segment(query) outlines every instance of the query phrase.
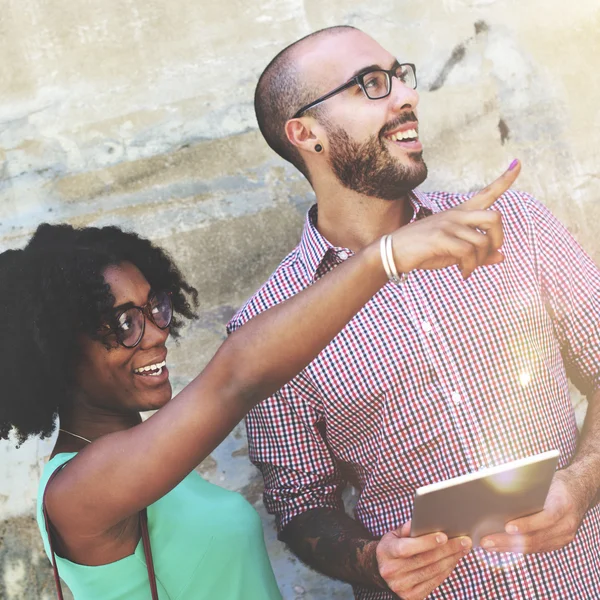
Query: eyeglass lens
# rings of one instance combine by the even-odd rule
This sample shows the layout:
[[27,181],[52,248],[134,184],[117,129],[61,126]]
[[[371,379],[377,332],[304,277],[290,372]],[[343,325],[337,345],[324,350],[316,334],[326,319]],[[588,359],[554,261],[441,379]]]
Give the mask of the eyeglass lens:
[[[384,97],[389,94],[390,90],[391,80],[386,71],[373,71],[364,75],[362,79],[363,84],[363,88],[367,96],[371,99],[378,99]],[[416,86],[416,79],[415,74],[411,66],[407,65],[399,65],[393,75],[408,87],[414,89]]]
[[[132,307],[123,312],[119,317],[118,322],[118,336],[120,343],[127,347],[132,347],[139,343],[144,331],[145,323],[145,316],[142,310],[138,307]],[[172,317],[172,307],[169,295],[165,292],[159,292],[150,299],[147,306],[153,321],[159,329],[166,329],[170,324]]]
[[150,301],[150,312],[155,323],[159,328],[164,329],[168,327],[171,321],[172,315],[172,306],[170,297],[166,292],[162,292],[155,295]]

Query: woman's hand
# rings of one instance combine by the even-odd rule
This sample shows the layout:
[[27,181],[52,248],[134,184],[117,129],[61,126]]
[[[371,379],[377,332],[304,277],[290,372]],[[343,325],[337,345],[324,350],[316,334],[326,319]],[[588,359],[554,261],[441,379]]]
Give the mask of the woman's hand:
[[514,182],[520,171],[520,162],[508,170],[495,181],[477,194],[457,207],[433,215],[406,225],[392,234],[394,255],[398,272],[407,273],[415,269],[441,269],[457,263],[465,280],[477,267],[501,263],[504,257],[499,251],[503,241],[503,236],[501,216],[499,212],[488,210],[492,205]]

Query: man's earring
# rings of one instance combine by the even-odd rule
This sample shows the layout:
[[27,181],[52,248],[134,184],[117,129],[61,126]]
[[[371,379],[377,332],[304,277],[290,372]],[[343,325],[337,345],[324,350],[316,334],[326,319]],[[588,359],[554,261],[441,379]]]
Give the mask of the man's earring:
[[323,149],[322,145],[320,144],[316,144],[314,148],[317,153],[320,153]]

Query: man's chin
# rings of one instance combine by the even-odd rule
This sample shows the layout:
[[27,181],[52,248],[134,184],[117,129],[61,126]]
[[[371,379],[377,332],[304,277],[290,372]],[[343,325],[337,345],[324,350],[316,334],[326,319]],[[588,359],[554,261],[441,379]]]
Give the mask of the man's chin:
[[330,165],[341,185],[357,193],[386,200],[399,200],[425,180],[427,176],[427,168],[422,158],[423,150],[420,144],[412,149],[395,146],[392,150],[387,141],[383,142],[375,136],[361,144],[351,141],[346,132],[338,130],[329,131],[332,150],[329,159]]
[[413,162],[417,162],[421,164],[425,165],[423,158],[423,150],[419,150],[417,151],[413,151],[407,152],[407,155],[409,159]]
[[410,163],[408,167],[408,173],[406,173],[406,177],[410,180],[412,190],[422,184],[426,180],[428,173],[427,166],[423,159],[423,151],[419,151],[409,154]]
[[422,151],[410,153],[409,157],[410,161],[403,163],[398,170],[397,177],[391,177],[388,181],[387,185],[382,185],[382,198],[392,200],[400,199],[423,183],[426,179],[428,174],[428,169],[422,157]]
[[395,156],[390,152],[388,152],[388,169],[394,164],[397,171],[396,175],[398,182],[402,181],[407,183],[402,187],[413,189],[425,181],[428,173],[427,167],[423,157],[423,149],[411,151],[404,151],[401,156]]

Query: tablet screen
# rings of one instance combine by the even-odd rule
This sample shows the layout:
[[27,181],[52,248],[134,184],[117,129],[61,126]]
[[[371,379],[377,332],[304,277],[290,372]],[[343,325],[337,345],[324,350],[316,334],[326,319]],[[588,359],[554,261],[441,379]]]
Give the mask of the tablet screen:
[[547,452],[419,488],[416,492],[411,525],[411,538],[440,530],[450,537],[469,535],[476,545],[484,535],[503,531],[506,523],[510,520],[538,512],[542,510],[557,465],[559,454],[558,449]]

